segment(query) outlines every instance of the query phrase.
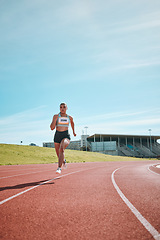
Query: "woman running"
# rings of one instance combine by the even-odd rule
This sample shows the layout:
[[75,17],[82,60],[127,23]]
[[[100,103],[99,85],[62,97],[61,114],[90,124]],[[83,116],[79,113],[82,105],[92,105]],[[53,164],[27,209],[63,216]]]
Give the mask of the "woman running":
[[64,151],[69,144],[70,142],[70,136],[68,132],[69,124],[70,122],[73,131],[73,135],[76,136],[76,134],[74,128],[74,122],[72,117],[66,114],[67,109],[67,105],[65,103],[61,103],[60,106],[60,113],[53,116],[53,118],[52,122],[50,126],[51,130],[54,130],[56,127],[56,131],[54,137],[54,144],[56,152],[58,159],[58,167],[56,173],[61,173],[61,169],[63,163],[65,167]]

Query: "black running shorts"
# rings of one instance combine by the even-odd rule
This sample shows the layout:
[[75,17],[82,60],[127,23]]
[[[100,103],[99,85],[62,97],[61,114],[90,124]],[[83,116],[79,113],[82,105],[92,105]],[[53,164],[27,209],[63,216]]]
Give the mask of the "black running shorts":
[[54,137],[54,142],[57,143],[61,143],[62,140],[66,138],[70,140],[70,136],[68,132],[68,130],[64,131],[61,132],[56,130]]

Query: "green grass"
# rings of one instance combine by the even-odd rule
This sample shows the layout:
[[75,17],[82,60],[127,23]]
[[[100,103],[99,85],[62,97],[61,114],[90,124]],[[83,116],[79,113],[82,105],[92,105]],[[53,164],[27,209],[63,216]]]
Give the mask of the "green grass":
[[[51,148],[47,148],[34,146],[14,145],[10,144],[0,144],[0,165],[11,165],[32,164],[40,164],[55,163],[58,161],[56,156],[55,149]],[[94,152],[86,152],[82,151],[70,150],[66,149],[65,152],[65,157],[67,161],[67,162],[71,163],[86,162],[118,161],[135,161],[140,160],[142,161],[147,159],[143,159],[128,157],[112,156]]]

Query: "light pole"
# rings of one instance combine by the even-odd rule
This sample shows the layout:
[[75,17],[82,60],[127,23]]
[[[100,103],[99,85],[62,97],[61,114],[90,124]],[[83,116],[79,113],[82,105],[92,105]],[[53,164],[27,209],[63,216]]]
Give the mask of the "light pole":
[[147,130],[149,131],[150,135],[150,150],[152,154],[152,147],[151,134],[152,129]]
[[89,127],[85,126],[87,127],[83,127],[86,129],[86,152],[87,150],[87,128]]

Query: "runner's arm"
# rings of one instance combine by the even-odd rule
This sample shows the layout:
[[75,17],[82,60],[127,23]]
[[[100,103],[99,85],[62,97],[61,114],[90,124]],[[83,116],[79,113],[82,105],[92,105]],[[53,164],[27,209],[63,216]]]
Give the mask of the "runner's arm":
[[56,120],[57,122],[58,115],[54,115],[53,118],[52,123],[50,125],[51,130],[54,130],[56,125]]
[[74,122],[72,117],[70,115],[70,121],[73,132],[73,135],[76,136],[75,130],[74,127]]

